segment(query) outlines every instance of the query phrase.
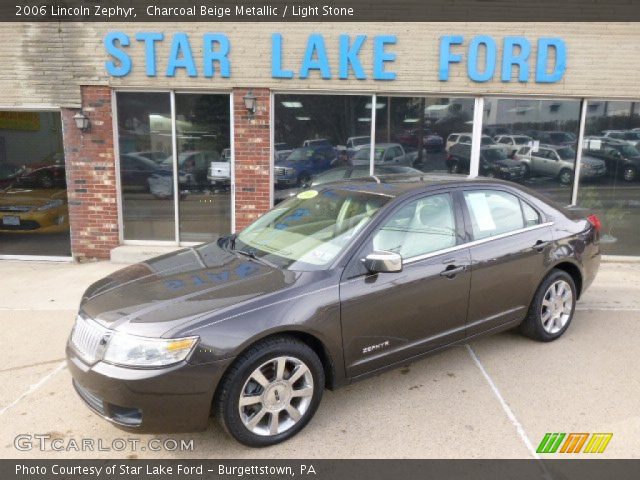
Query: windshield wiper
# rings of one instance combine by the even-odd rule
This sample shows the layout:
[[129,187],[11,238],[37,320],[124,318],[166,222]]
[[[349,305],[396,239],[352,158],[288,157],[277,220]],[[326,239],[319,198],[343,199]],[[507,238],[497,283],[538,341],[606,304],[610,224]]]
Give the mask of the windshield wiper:
[[264,265],[274,268],[280,268],[275,264],[263,258],[257,256],[254,252],[250,251],[248,252],[246,251],[233,249],[234,252],[252,259],[259,263],[261,263]]

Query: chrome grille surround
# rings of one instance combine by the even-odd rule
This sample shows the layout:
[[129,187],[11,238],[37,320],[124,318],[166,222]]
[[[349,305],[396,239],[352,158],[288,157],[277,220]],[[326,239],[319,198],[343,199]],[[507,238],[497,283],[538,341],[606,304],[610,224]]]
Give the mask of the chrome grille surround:
[[91,365],[101,359],[112,331],[106,328],[80,314],[79,314],[71,334],[70,343],[76,353],[86,362]]

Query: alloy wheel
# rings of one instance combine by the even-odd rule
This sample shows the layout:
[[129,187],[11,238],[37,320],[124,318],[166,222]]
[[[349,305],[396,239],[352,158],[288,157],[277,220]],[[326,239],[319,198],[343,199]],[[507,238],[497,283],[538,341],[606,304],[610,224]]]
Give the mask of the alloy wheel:
[[573,308],[573,293],[570,285],[565,280],[558,280],[549,286],[543,297],[540,316],[544,330],[550,334],[555,334],[562,330],[570,319]]
[[308,366],[299,359],[289,356],[280,356],[265,362],[253,371],[242,388],[238,405],[241,420],[246,428],[253,433],[262,436],[273,436],[284,433],[300,421],[310,407],[314,389],[313,376]]
[[567,184],[571,183],[572,177],[572,172],[568,170],[564,170],[560,175],[560,182],[563,184]]

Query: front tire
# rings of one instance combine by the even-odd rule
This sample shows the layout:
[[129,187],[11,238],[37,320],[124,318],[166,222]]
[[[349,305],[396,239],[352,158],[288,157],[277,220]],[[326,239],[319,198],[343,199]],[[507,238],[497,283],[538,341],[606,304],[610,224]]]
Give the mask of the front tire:
[[273,445],[287,440],[302,430],[315,414],[323,393],[325,378],[322,362],[311,348],[302,342],[290,336],[278,336],[261,341],[242,354],[226,374],[219,387],[214,400],[214,413],[225,430],[239,442],[250,447],[263,447]]
[[560,183],[564,184],[562,185],[567,185],[571,183],[573,177],[573,173],[572,170],[568,169],[563,169],[559,174],[558,178],[559,178]]
[[574,315],[577,295],[574,281],[569,274],[561,270],[554,269],[542,282],[537,290],[526,317],[520,326],[520,332],[524,335],[535,340],[546,342],[552,341],[562,336],[569,326]]
[[310,175],[306,173],[302,173],[298,178],[298,186],[301,188],[309,188],[311,185],[312,180]]

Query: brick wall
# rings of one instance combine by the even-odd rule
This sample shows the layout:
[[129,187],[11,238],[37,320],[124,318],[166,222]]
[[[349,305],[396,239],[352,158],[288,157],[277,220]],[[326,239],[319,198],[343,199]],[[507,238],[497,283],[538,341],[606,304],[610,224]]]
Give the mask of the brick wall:
[[116,174],[114,161],[111,97],[110,88],[101,86],[83,86],[80,91],[84,113],[89,117],[91,124],[89,130],[82,132],[76,127],[73,117],[79,110],[73,109],[62,109],[63,137],[64,137],[67,187],[70,215],[71,243],[72,254],[77,260],[90,259],[109,259],[110,250],[119,244],[117,212]]
[[[239,88],[233,90],[234,98],[234,108],[235,122],[234,126],[235,156],[235,176],[236,231],[240,231],[259,216],[270,208],[270,193],[271,189],[270,170],[270,101],[269,90],[265,88]],[[257,110],[255,115],[250,116],[245,107],[243,98],[250,89],[257,98]]]

